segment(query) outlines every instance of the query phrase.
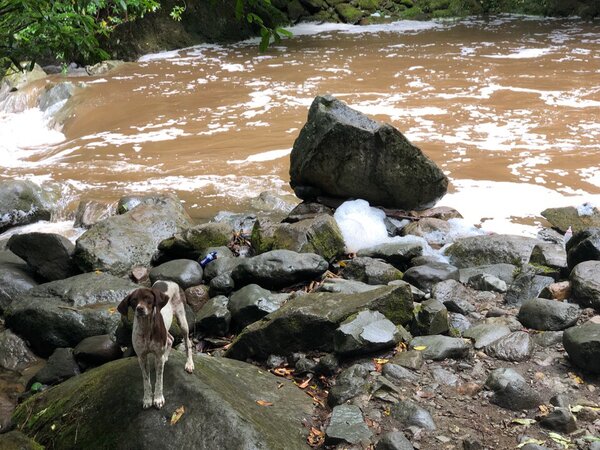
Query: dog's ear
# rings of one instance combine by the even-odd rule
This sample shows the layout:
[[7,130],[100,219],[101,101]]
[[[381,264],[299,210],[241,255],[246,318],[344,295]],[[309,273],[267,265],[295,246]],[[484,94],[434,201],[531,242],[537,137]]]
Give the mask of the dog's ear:
[[134,309],[136,308],[138,300],[136,294],[138,290],[132,292],[123,299],[118,306],[117,309],[119,313],[126,317],[128,316],[128,308],[130,307]]
[[156,289],[152,289],[154,296],[155,301],[155,305],[159,311],[168,303],[169,299],[167,295],[160,291]]

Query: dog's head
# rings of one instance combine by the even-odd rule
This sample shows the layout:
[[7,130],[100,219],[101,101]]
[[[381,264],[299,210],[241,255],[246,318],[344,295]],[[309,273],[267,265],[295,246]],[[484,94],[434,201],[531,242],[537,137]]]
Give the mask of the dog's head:
[[130,307],[134,310],[136,315],[140,317],[144,317],[161,310],[169,301],[169,297],[162,292],[156,289],[144,288],[139,288],[134,291],[124,298],[118,306],[117,309],[122,315],[127,316],[128,310]]

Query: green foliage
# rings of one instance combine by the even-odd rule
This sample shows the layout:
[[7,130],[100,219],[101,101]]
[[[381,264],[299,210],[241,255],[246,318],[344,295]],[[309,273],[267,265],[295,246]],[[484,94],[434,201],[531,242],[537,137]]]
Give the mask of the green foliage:
[[264,52],[272,42],[279,43],[283,37],[291,37],[292,33],[279,26],[271,27],[266,24],[262,17],[252,12],[247,12],[247,9],[256,9],[260,3],[268,5],[271,5],[271,0],[236,0],[235,11],[236,17],[239,21],[245,19],[249,23],[258,27],[261,39],[259,46],[259,51]]

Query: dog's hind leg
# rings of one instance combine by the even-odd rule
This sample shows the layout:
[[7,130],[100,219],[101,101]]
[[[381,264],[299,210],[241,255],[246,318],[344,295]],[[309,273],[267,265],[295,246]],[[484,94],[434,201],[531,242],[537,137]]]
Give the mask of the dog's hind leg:
[[156,376],[154,396],[154,405],[157,409],[161,409],[164,405],[165,402],[163,394],[163,377],[164,367],[166,362],[168,358],[168,351],[160,355],[155,355],[155,368]]
[[142,356],[138,356],[138,361],[141,369],[143,380],[143,387],[144,391],[143,402],[143,408],[147,409],[151,407],[153,403],[152,398],[152,387],[150,378],[149,363],[147,354]]
[[187,361],[186,359],[185,369],[188,373],[192,373],[194,369],[194,364],[192,356],[192,344],[189,335],[189,328],[185,313],[185,309],[182,305],[180,308],[176,308],[174,312],[176,317],[184,336],[185,347],[186,351]]

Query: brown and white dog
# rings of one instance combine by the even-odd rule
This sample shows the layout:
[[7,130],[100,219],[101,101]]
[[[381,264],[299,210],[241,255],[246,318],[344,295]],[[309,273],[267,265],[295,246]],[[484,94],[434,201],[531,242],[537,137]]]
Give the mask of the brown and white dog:
[[[167,281],[156,281],[151,288],[139,288],[131,293],[119,304],[117,309],[122,315],[127,316],[129,307],[134,310],[132,341],[142,371],[144,391],[143,408],[147,409],[153,405],[158,409],[162,408],[165,402],[163,394],[163,370],[173,343],[173,337],[168,331],[171,325],[174,313],[183,332],[187,357],[185,369],[188,373],[192,373],[194,369],[188,323],[185,314],[184,303],[181,297],[179,287],[176,283]],[[154,396],[152,394],[152,387],[150,377],[150,365],[149,354],[153,354],[156,376]]]

